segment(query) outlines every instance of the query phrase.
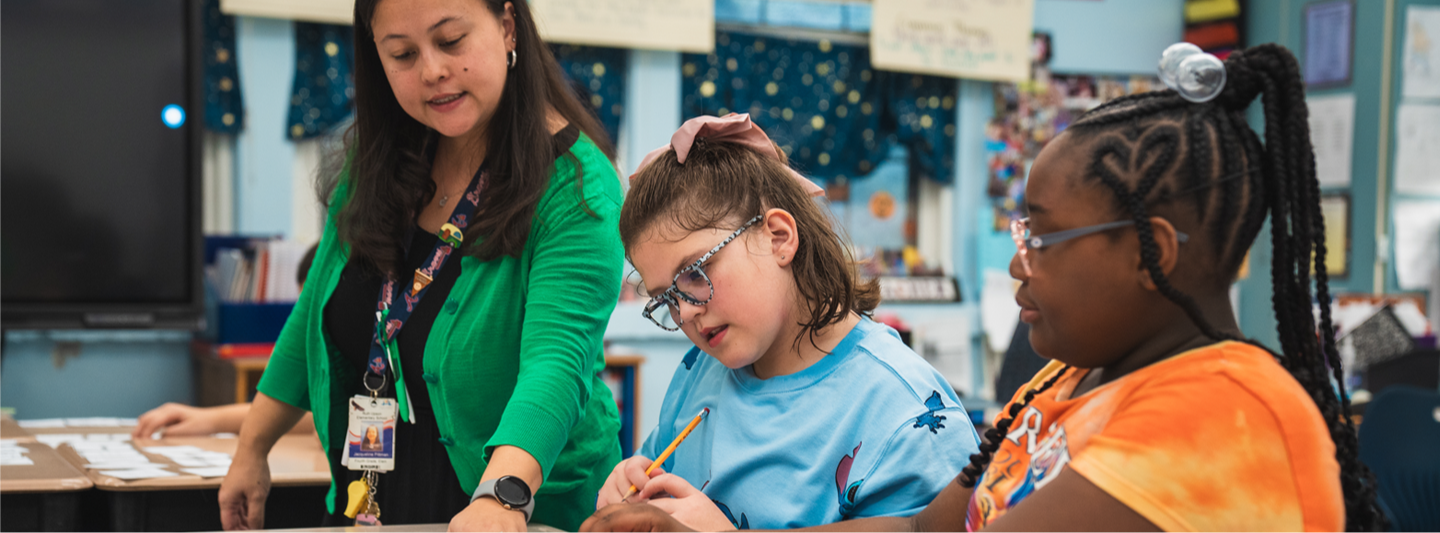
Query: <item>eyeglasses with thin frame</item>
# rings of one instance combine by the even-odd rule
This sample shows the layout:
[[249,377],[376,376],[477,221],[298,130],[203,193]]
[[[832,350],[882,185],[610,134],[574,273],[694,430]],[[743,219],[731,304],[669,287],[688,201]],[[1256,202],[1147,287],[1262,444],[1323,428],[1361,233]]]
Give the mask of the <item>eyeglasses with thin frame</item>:
[[[1039,235],[1030,235],[1030,218],[1011,220],[1011,235],[1016,245],[1021,264],[1027,276],[1033,275],[1028,253],[1032,249],[1040,249],[1058,244],[1062,242],[1091,234],[1135,224],[1133,220],[1112,222]],[[1186,243],[1189,238],[1187,234],[1177,231],[1177,238],[1180,243]]]
[[[643,316],[667,331],[678,331],[683,324],[680,314],[678,298],[696,306],[704,306],[714,297],[714,287],[702,266],[724,247],[738,237],[753,224],[763,219],[764,215],[757,215],[751,219],[705,254],[676,274],[669,288],[649,300],[642,311]],[[657,310],[661,315],[656,316]]]

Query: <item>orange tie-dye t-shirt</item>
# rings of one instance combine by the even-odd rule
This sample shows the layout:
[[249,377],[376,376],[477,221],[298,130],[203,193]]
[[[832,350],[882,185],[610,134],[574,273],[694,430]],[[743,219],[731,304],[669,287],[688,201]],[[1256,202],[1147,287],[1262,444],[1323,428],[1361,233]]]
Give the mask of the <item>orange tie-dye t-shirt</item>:
[[[1151,365],[1071,399],[1071,393],[1086,372],[1074,368],[1020,413],[976,488],[968,507],[967,529],[981,529],[1060,474],[1067,466],[1165,531],[1338,531],[1344,528],[1344,510],[1334,446],[1320,412],[1300,385],[1264,350],[1239,342],[1224,342],[1187,352]],[[1053,361],[1011,400],[1020,401],[1025,392],[1041,385],[1063,367]]]

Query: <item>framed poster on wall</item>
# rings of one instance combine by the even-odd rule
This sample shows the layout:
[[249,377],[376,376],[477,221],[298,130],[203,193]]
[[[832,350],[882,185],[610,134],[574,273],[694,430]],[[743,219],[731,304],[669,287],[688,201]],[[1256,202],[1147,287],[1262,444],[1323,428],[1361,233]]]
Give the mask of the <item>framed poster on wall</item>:
[[1325,0],[1307,4],[1304,9],[1304,80],[1310,89],[1344,86],[1351,82],[1354,33],[1354,19],[1355,7],[1352,0]]

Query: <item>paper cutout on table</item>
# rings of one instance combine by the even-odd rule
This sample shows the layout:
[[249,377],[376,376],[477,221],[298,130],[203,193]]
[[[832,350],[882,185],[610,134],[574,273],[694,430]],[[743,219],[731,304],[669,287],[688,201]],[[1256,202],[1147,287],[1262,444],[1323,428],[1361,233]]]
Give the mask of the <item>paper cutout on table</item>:
[[1310,112],[1309,124],[1314,151],[1317,179],[1322,187],[1348,187],[1351,183],[1355,98],[1353,94],[1307,98],[1307,104]]
[[228,473],[229,467],[227,466],[218,466],[214,467],[192,468],[186,468],[180,469],[184,472],[199,476],[208,478],[213,477],[223,477]]
[[166,456],[191,455],[210,453],[209,451],[195,446],[185,445],[179,446],[151,446],[143,448],[147,452]]
[[71,441],[84,441],[85,437],[81,434],[50,434],[48,435],[39,435],[35,436],[36,440],[52,447],[58,447],[60,444]]
[[982,327],[988,345],[991,351],[1001,353],[1006,351],[1019,321],[1020,306],[1015,302],[1016,281],[1005,272],[997,269],[986,269],[984,273],[984,283],[982,287],[980,307]]
[[65,424],[69,427],[116,427],[120,426],[119,419],[111,417],[88,417],[84,418],[65,418]]
[[1440,98],[1440,7],[1411,5],[1407,7],[1406,20],[1403,30],[1403,96],[1407,98],[1421,97]]
[[1397,193],[1408,194],[1440,196],[1440,105],[1402,104],[1397,110],[1395,176],[1395,189]]
[[533,0],[529,5],[541,36],[546,42],[660,50],[677,50],[695,53],[710,53],[715,47],[714,0]]
[[1351,80],[1351,61],[1354,14],[1354,5],[1348,0],[1338,0],[1307,5],[1305,9],[1305,28],[1306,42],[1304,52],[1304,76],[1306,85],[1321,86],[1341,84]]
[[55,428],[61,428],[65,427],[65,423],[64,419],[54,418],[52,419],[42,419],[18,420],[17,423],[22,428],[35,429],[46,428],[44,429]]
[[178,476],[180,474],[166,470],[155,468],[142,468],[138,469],[115,470],[109,471],[100,471],[99,474],[126,480],[132,480],[147,479]]
[[21,446],[13,439],[6,439],[0,442],[0,466],[17,466],[34,465],[33,461],[26,456],[29,450]]
[[184,467],[202,467],[209,466],[207,460],[185,456],[171,457],[174,462]]
[[1029,78],[1035,0],[874,0],[872,8],[870,38],[871,61],[875,68],[965,78],[1021,82]]
[[152,468],[161,469],[165,468],[167,464],[149,462],[148,460],[137,460],[135,461],[118,461],[104,462],[85,464],[82,468],[90,470],[127,470]]
[[1422,290],[1427,288],[1431,282],[1435,269],[1440,268],[1440,201],[1407,200],[1395,202],[1393,212],[1395,259],[1395,269],[1399,288],[1403,290]]

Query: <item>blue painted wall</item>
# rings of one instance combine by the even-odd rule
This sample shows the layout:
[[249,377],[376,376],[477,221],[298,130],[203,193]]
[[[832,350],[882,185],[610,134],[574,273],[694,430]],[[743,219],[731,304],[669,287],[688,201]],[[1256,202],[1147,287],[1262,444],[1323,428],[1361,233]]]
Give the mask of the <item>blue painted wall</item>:
[[[1393,194],[1395,114],[1401,100],[1404,18],[1406,5],[1440,5],[1440,0],[1358,0],[1356,4],[1352,74],[1350,85],[1309,92],[1310,97],[1353,93],[1356,100],[1352,158],[1352,182],[1349,187],[1326,188],[1324,192],[1348,192],[1351,198],[1351,227],[1350,274],[1345,278],[1331,280],[1332,293],[1372,293],[1375,289],[1375,256],[1381,252],[1376,243],[1376,223],[1392,224],[1376,219],[1381,198],[1391,202]],[[1279,349],[1270,297],[1272,285],[1268,276],[1272,250],[1268,225],[1251,251],[1251,277],[1241,283],[1240,320],[1245,333]],[[1304,1],[1249,2],[1247,16],[1247,44],[1278,43],[1292,50],[1304,65]],[[1386,264],[1384,292],[1398,292],[1393,265]],[[1382,77],[1387,68],[1391,77],[1391,92],[1388,105],[1382,105]],[[1257,103],[1251,110],[1249,120],[1257,131],[1263,132],[1263,116]],[[1383,147],[1379,144],[1382,115],[1388,115],[1389,142]],[[1386,3],[1393,4],[1392,35],[1385,34]],[[1379,169],[1381,157],[1387,158],[1385,191],[1380,190]],[[1382,60],[1385,46],[1391,46],[1392,58],[1388,65]],[[1393,245],[1384,251],[1393,258]]]

